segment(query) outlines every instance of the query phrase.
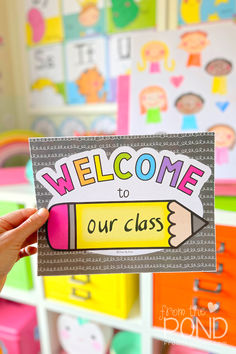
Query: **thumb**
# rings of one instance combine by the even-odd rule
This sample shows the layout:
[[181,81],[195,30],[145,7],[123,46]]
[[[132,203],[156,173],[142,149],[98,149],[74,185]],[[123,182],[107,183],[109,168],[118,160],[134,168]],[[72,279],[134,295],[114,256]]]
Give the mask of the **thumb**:
[[22,249],[21,250],[19,253],[19,259],[24,258],[24,257],[34,255],[36,252],[37,254],[37,247],[32,246],[28,246]]
[[32,215],[18,227],[11,231],[12,236],[20,243],[24,242],[29,236],[35,232],[45,223],[48,218],[49,214],[48,210],[44,208],[41,208],[40,210],[36,212]]

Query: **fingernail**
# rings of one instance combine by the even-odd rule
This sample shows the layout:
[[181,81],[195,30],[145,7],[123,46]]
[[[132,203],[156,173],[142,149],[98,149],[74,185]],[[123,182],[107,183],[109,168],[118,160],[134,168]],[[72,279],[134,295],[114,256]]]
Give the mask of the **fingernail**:
[[40,210],[39,208],[38,215],[42,216],[46,216],[47,212],[47,210],[45,208],[41,208]]
[[30,255],[30,246],[27,246],[25,249],[26,254],[29,255]]

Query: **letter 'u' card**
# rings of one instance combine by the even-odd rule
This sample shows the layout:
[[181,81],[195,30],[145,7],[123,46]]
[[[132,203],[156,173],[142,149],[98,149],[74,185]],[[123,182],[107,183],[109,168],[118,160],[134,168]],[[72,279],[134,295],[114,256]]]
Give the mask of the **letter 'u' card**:
[[215,271],[216,263],[214,209],[214,133],[181,134],[138,136],[77,137],[55,138],[30,138],[31,154],[33,165],[37,203],[37,208],[46,207],[51,212],[48,221],[38,232],[38,275],[47,275],[161,272]]

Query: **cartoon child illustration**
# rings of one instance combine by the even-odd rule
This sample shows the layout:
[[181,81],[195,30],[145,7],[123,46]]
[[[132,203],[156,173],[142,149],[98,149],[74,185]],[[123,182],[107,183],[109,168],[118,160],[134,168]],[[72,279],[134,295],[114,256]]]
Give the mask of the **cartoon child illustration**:
[[201,22],[201,8],[202,0],[181,0],[180,9],[180,13],[183,21],[187,24],[195,24]]
[[225,59],[221,58],[218,58],[211,61],[206,65],[205,69],[208,74],[214,77],[213,79],[212,86],[212,93],[214,94],[218,94],[223,95],[227,94],[227,80],[226,76],[230,74],[233,66],[231,62]]
[[148,63],[150,63],[150,65],[149,69],[150,73],[160,73],[161,71],[160,63],[163,59],[164,63],[164,68],[168,71],[173,71],[175,67],[175,62],[172,58],[171,64],[169,65],[168,66],[169,54],[169,49],[167,45],[163,42],[159,41],[150,41],[143,46],[141,50],[141,54],[142,62],[140,65],[138,62],[138,70],[143,72],[146,68]]
[[79,15],[78,19],[81,25],[85,27],[91,27],[96,25],[99,20],[100,16],[100,11],[97,5],[97,1],[99,0],[77,0],[79,4],[82,8],[79,14]]
[[100,91],[104,88],[104,83],[105,81],[103,77],[98,71],[96,67],[89,69],[83,73],[81,75],[76,82],[80,94],[85,96],[86,100],[86,103],[94,103],[105,102],[106,100],[106,93],[104,92],[102,96],[99,95]]
[[228,125],[224,124],[219,124],[213,126],[208,129],[209,132],[215,132],[215,154],[216,164],[220,165],[229,163],[229,149],[233,149],[235,145],[236,141],[236,133],[233,128]]
[[194,130],[198,129],[196,118],[196,114],[200,112],[202,109],[204,104],[204,100],[201,96],[191,92],[182,95],[176,100],[175,105],[177,109],[183,116],[182,126],[181,129],[185,131],[186,130]]
[[181,41],[179,47],[181,49],[182,49],[188,53],[189,55],[187,63],[187,67],[195,66],[200,68],[202,64],[201,59],[201,53],[210,43],[208,39],[207,38],[207,33],[199,30],[197,31],[187,32],[182,35],[181,37]]
[[139,7],[134,0],[111,0],[112,6],[111,10],[112,14],[112,16],[115,26],[119,28],[123,28],[127,26],[135,20],[139,13]]
[[141,114],[145,114],[146,116],[146,123],[160,123],[161,121],[161,111],[166,111],[168,107],[167,98],[167,97],[166,93],[164,89],[158,86],[151,86],[143,89],[140,93],[139,98]]

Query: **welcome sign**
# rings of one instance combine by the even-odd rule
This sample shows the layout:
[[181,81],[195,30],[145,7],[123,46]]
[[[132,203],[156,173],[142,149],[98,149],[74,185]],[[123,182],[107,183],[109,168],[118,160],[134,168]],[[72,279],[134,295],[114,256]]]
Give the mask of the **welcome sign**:
[[[48,222],[39,232],[39,275],[138,272],[215,270],[214,200],[214,136],[211,132],[197,134],[182,134],[122,137],[50,138],[35,138],[30,140],[31,152],[34,170],[36,194],[38,207],[45,207],[49,209],[50,215]],[[199,246],[202,250],[200,255]]]

